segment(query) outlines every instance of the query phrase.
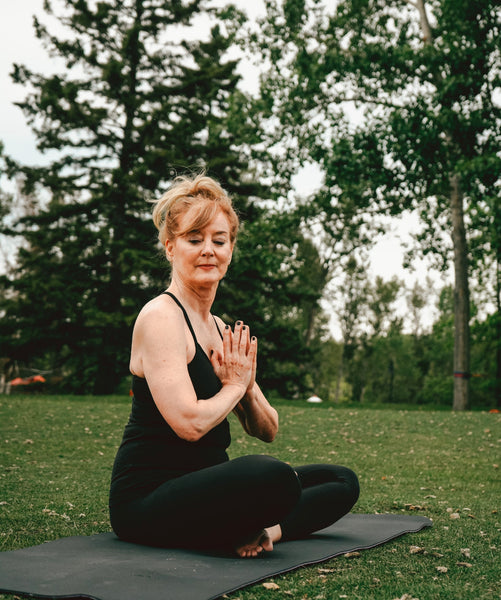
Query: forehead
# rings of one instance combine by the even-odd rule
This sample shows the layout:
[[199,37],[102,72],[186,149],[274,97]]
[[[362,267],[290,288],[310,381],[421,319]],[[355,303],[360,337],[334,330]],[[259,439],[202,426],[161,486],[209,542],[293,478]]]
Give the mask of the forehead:
[[212,219],[197,223],[191,210],[183,215],[180,221],[180,228],[188,233],[192,233],[196,231],[201,232],[228,234],[230,233],[230,223],[225,213],[219,210]]

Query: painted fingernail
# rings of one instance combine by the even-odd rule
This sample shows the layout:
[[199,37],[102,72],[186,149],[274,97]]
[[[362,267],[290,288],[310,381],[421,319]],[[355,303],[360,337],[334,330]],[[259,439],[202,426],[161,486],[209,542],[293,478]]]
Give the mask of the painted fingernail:
[[240,326],[241,324],[242,326],[242,320],[241,322],[240,320],[236,322],[236,325]]
[[228,330],[229,329],[229,325],[225,325],[225,330]]

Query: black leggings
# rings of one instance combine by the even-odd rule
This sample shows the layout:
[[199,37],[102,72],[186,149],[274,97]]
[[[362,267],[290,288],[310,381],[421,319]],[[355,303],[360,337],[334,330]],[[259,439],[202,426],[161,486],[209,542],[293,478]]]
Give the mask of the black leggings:
[[123,505],[112,506],[110,510],[111,523],[116,535],[125,540],[150,545],[172,547],[212,547],[227,548],[233,546],[264,528],[280,524],[282,529],[282,539],[297,539],[330,525],[349,512],[359,496],[358,479],[352,471],[344,467],[332,465],[308,465],[294,468],[272,457],[263,455],[251,455],[241,457],[173,479],[161,485],[145,497]]

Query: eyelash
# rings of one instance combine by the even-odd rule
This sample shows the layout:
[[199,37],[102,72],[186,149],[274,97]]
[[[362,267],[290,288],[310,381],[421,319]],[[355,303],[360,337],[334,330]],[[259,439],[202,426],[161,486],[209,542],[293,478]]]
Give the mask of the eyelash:
[[[188,241],[190,242],[188,243],[195,245],[201,243],[201,240],[193,239],[192,239]],[[217,240],[213,242],[213,243],[219,246],[221,246],[225,245],[226,242],[225,241],[221,241]]]

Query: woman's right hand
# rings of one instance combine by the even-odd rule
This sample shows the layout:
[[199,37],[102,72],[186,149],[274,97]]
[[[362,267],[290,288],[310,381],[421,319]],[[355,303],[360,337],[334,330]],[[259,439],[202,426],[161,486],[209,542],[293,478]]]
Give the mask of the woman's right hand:
[[223,332],[223,356],[218,352],[212,353],[211,360],[214,370],[223,385],[234,385],[242,387],[242,397],[248,388],[254,375],[257,351],[257,339],[250,337],[249,327],[238,321],[233,332],[229,326],[226,326]]

